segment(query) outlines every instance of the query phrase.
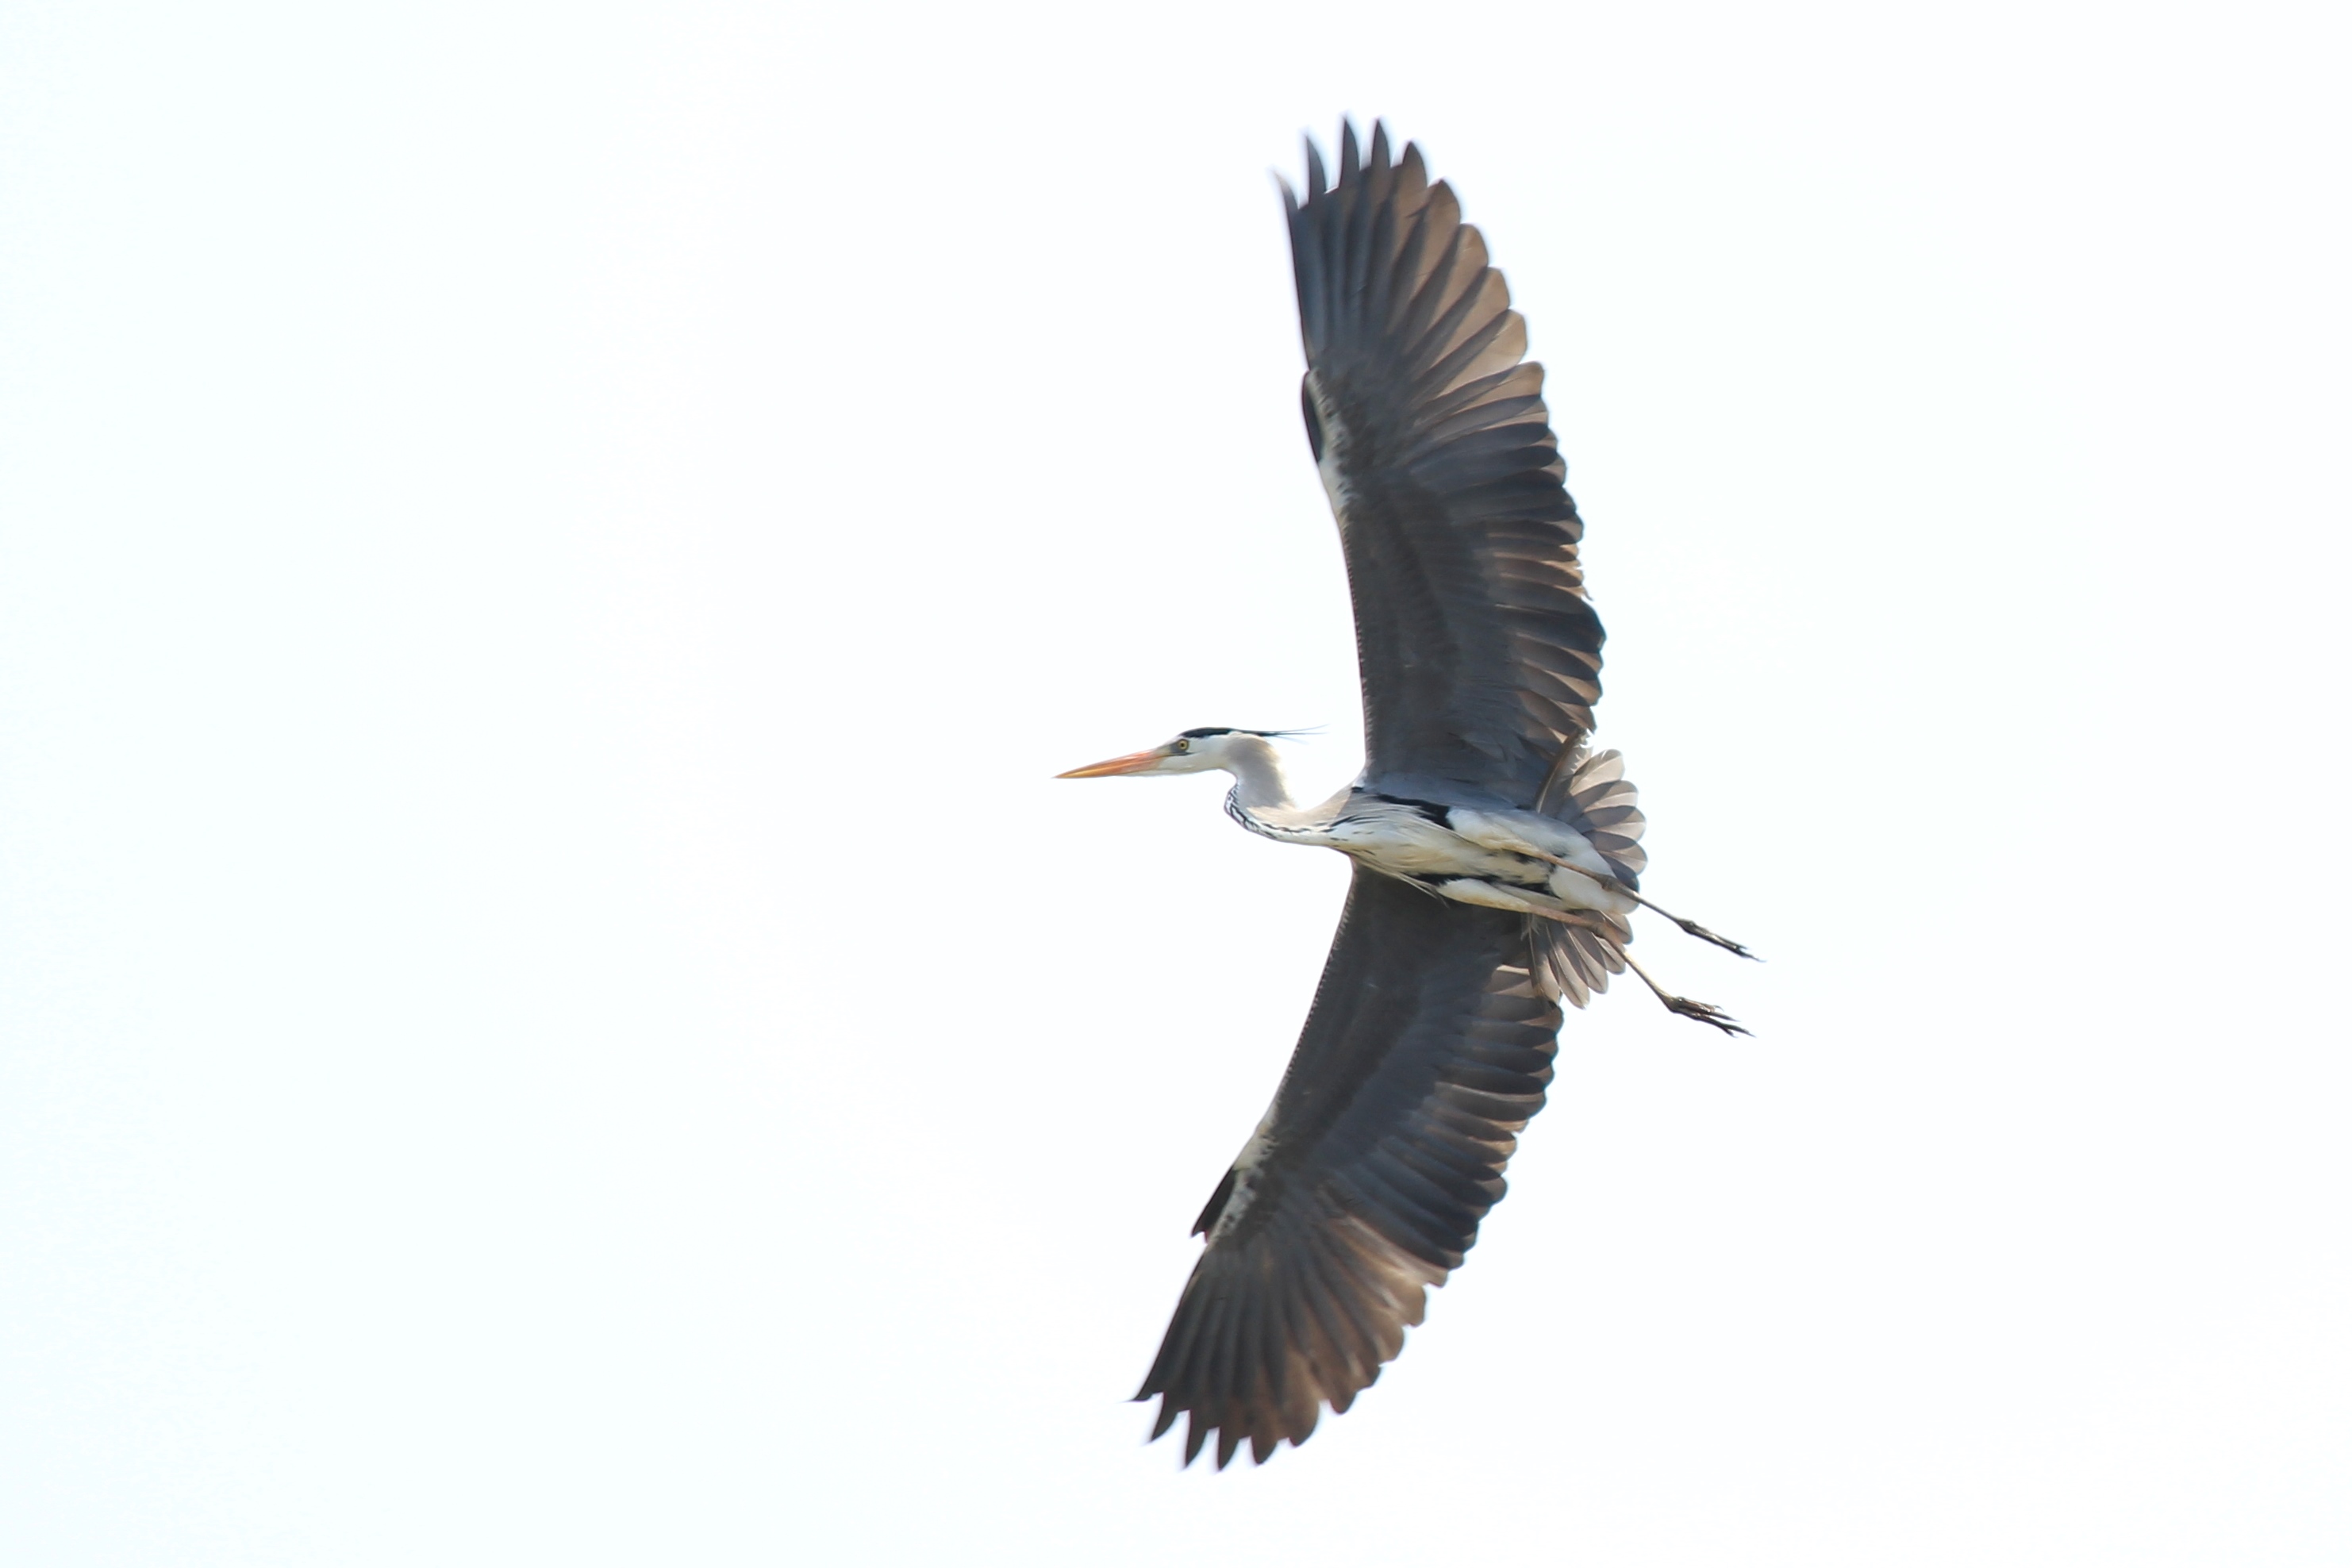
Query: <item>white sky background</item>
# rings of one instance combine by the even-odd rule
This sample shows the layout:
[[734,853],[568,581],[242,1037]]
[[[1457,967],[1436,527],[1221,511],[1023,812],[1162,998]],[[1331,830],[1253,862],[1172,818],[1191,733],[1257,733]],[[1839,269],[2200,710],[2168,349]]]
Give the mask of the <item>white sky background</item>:
[[[2352,1070],[2342,1012],[2347,219],[2345,22],[2316,5],[1244,7],[107,6],[24,2],[0,29],[0,1552],[26,1564],[1425,1563],[1442,1552],[1578,1565],[2341,1563],[2352,1551]],[[1181,1473],[1131,1394],[1196,1249],[1185,1228],[1273,1090],[1329,939],[1345,867],[1236,833],[1206,781],[1055,784],[1048,774],[1198,724],[1327,725],[1299,771],[1328,785],[1356,764],[1352,656],[1337,544],[1303,445],[1286,245],[1270,178],[1343,111],[1387,115],[1458,188],[1532,323],[1611,639],[1601,730],[1644,790],[1656,895],[1768,954],[1752,967],[1656,927],[1641,953],[1758,1031],[1727,1043],[1624,988],[1568,1021],[1555,1089],[1474,1256],[1375,1390],[1266,1469]]]

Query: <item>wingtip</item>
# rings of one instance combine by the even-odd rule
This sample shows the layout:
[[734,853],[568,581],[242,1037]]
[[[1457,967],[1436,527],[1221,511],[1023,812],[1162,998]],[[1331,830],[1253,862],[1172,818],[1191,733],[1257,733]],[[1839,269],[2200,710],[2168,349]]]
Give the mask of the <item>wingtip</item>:
[[1336,147],[1337,158],[1336,177],[1312,132],[1301,134],[1307,173],[1303,192],[1296,191],[1278,174],[1288,199],[1300,206],[1369,176],[1376,176],[1394,169],[1419,184],[1427,183],[1422,153],[1413,142],[1393,142],[1383,119],[1373,119],[1368,141],[1360,137],[1351,116],[1341,116]]
[[1428,184],[1425,163],[1422,152],[1416,143],[1408,141],[1404,143],[1397,160],[1398,177],[1402,186],[1413,195],[1426,191]]

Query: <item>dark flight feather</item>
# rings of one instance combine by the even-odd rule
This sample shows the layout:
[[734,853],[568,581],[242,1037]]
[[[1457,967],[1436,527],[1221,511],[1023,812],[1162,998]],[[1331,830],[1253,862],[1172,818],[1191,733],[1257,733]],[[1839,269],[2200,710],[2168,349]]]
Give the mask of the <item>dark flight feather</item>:
[[1531,985],[1528,939],[1519,917],[1435,900],[1399,881],[1359,870],[1312,1011],[1245,1173],[1229,1173],[1204,1215],[1211,1235],[1138,1398],[1160,1397],[1155,1437],[1188,1413],[1187,1463],[1216,1429],[1221,1468],[1244,1441],[1261,1461],[1282,1441],[1302,1442],[1314,1429],[1323,1404],[1342,1411],[1402,1347],[1404,1328],[1422,1321],[1427,1288],[1441,1284],[1474,1243],[1480,1221],[1504,1191],[1502,1173],[1520,1129],[1542,1107],[1560,1013]]
[[1555,764],[1591,731],[1604,632],[1584,595],[1576,550],[1581,529],[1541,396],[1542,367],[1524,363],[1526,330],[1476,229],[1463,223],[1449,187],[1428,183],[1415,146],[1391,162],[1385,129],[1378,125],[1360,155],[1352,126],[1342,128],[1339,180],[1326,187],[1322,160],[1310,142],[1305,195],[1286,191],[1307,372],[1302,391],[1311,447],[1334,492],[1356,612],[1366,723],[1368,787],[1462,793],[1522,808],[1532,806]]

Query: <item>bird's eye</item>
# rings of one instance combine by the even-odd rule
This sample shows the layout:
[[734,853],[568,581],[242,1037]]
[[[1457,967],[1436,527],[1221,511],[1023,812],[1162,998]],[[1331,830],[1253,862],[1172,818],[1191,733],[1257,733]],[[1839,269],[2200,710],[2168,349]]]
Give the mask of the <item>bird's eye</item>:
[[1189,752],[1192,744],[1189,739],[1180,739],[1174,742],[1174,751],[1179,753]]

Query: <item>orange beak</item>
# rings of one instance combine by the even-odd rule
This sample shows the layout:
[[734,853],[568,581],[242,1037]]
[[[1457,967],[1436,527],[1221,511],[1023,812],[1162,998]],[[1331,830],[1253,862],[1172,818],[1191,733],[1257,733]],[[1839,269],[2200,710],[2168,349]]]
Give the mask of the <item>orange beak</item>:
[[1165,757],[1166,752],[1160,749],[1124,755],[1055,775],[1059,778],[1087,778],[1137,773],[1148,771]]

